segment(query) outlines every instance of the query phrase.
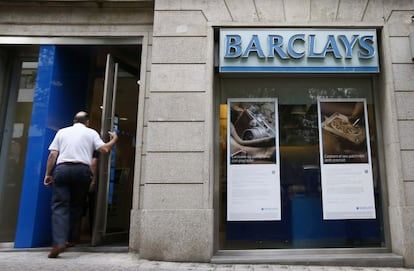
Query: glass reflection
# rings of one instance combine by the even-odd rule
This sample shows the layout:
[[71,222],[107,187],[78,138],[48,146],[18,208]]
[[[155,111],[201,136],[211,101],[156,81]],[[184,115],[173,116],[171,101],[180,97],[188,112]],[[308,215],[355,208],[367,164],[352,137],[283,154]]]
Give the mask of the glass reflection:
[[23,177],[28,139],[28,130],[30,125],[37,72],[37,62],[23,62],[21,66],[21,74],[20,76],[18,90],[11,90],[10,97],[9,107],[6,126],[4,130],[1,156],[2,166],[4,166],[1,171],[0,182],[0,206],[8,206],[0,212],[0,242],[13,242],[15,236]]

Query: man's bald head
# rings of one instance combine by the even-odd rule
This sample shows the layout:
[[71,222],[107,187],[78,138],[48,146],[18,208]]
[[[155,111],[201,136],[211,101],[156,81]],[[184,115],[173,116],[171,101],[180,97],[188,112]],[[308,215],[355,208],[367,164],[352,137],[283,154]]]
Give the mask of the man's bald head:
[[76,123],[81,123],[85,125],[87,125],[89,120],[89,114],[87,112],[81,111],[77,113],[74,118],[73,122]]

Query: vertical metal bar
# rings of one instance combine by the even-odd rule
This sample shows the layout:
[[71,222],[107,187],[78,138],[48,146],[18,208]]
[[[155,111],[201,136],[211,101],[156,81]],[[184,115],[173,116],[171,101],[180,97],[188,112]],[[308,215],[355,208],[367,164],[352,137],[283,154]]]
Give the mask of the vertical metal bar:
[[[91,243],[93,245],[97,245],[101,243],[106,232],[108,191],[109,187],[110,167],[110,155],[106,154],[101,154],[99,160],[99,171],[98,180],[97,203]],[[112,130],[113,124],[113,119],[115,107],[114,98],[114,90],[116,86],[116,79],[117,67],[114,63],[112,56],[109,53],[107,56],[105,76],[104,84],[103,103],[101,123],[101,136],[106,143],[109,139],[108,131]]]

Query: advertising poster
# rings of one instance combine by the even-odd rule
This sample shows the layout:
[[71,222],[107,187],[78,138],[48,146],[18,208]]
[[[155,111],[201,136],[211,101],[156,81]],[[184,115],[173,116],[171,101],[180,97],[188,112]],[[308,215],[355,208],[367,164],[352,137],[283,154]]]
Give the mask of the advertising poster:
[[279,154],[279,140],[277,104],[277,99],[228,99],[227,168],[227,221],[242,221],[281,220],[280,185]]
[[323,218],[328,220],[333,219],[375,219],[375,208],[372,167],[371,163],[367,108],[366,99],[319,99],[318,104],[318,108],[320,149]]

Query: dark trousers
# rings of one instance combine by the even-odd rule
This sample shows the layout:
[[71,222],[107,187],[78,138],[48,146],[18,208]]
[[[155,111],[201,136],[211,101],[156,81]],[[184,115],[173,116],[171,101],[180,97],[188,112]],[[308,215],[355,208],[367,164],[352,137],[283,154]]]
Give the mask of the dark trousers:
[[81,219],[83,212],[84,205],[88,191],[92,175],[89,165],[71,163],[58,164],[54,173],[54,182],[52,200],[52,230],[53,246],[64,246],[66,242],[76,242],[79,240]]

